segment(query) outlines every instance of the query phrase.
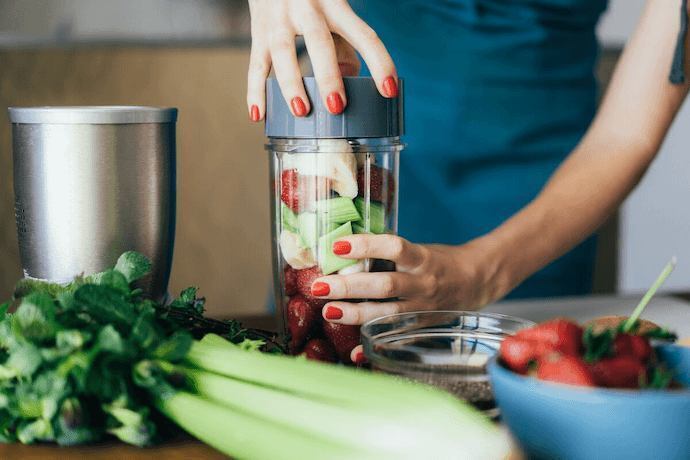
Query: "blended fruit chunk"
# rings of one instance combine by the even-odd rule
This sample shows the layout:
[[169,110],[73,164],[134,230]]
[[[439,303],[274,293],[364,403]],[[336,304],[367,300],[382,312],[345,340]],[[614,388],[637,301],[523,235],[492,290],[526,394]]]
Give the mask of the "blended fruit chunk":
[[357,259],[345,259],[334,254],[332,248],[335,241],[345,236],[353,234],[351,222],[347,222],[333,231],[319,238],[319,265],[324,275],[330,274],[357,263]]
[[317,211],[324,221],[330,223],[342,224],[348,222],[361,220],[361,216],[351,198],[337,197],[318,201],[316,205]]
[[[369,202],[368,205],[364,198],[358,197],[354,200],[354,204],[362,219],[354,222],[353,223],[353,229],[355,233],[369,233],[380,234],[384,233],[386,229],[385,222],[385,209],[382,204],[374,202]],[[369,223],[369,232],[367,232],[366,227],[367,220]],[[356,224],[358,228],[354,228]]]
[[304,247],[301,237],[296,233],[284,229],[281,233],[279,243],[283,257],[290,266],[295,269],[303,269],[312,267],[316,265],[312,250],[308,247]]

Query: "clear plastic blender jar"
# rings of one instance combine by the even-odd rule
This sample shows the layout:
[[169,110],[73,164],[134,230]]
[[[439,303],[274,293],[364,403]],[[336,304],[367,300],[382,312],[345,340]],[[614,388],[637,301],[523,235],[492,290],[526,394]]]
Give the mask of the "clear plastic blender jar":
[[330,323],[322,318],[322,309],[328,301],[311,296],[311,286],[316,279],[324,275],[395,270],[392,262],[379,260],[354,260],[341,257],[333,253],[333,243],[344,236],[361,233],[380,234],[397,234],[398,171],[399,154],[403,147],[400,137],[403,133],[402,81],[397,99],[386,99],[379,94],[373,80],[367,77],[352,77],[344,79],[349,104],[342,115],[331,115],[319,97],[315,79],[307,77],[304,81],[312,106],[309,116],[297,118],[291,114],[275,79],[268,79],[267,87],[266,135],[269,139],[267,146],[270,155],[274,281],[276,305],[290,353],[326,361],[350,362],[350,352],[360,341],[359,327]]

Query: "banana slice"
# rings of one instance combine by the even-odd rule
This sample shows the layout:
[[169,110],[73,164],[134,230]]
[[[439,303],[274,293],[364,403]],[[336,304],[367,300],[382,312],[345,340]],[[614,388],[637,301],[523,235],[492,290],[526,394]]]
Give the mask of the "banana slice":
[[306,153],[295,153],[283,155],[283,169],[296,169],[300,175],[320,176],[331,179],[333,190],[343,197],[353,198],[357,196],[358,189],[357,184],[357,160],[349,143],[344,139],[325,139],[318,142],[320,154]]
[[314,257],[311,249],[307,247],[303,247],[301,237],[297,234],[291,231],[283,230],[280,236],[280,246],[283,257],[290,266],[295,269],[304,269],[312,267],[316,265],[316,261]]

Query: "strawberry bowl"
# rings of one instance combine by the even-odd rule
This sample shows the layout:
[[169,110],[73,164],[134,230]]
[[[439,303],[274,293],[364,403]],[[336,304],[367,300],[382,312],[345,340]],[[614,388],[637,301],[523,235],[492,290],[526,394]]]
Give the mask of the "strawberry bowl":
[[659,359],[672,369],[681,388],[666,390],[633,390],[602,388],[588,388],[543,381],[516,373],[504,367],[497,358],[492,359],[488,367],[495,398],[500,409],[502,420],[509,428],[529,458],[608,459],[690,459],[690,349],[674,345],[662,345],[655,348]]

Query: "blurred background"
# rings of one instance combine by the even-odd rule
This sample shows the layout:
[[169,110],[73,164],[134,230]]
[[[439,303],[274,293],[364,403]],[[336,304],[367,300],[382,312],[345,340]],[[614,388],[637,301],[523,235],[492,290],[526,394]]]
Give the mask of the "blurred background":
[[[177,233],[171,288],[174,293],[189,285],[198,285],[209,300],[209,313],[218,316],[239,316],[263,312],[270,289],[271,269],[267,159],[261,126],[249,123],[244,99],[250,42],[247,0],[0,0],[0,298],[7,298],[20,274],[13,210],[11,139],[5,107],[41,105],[146,105],[179,107],[178,162],[179,179]],[[685,158],[690,132],[682,127],[690,121],[690,110],[684,108],[651,171],[618,214],[601,231],[594,291],[631,293],[644,290],[671,254],[678,254],[681,263],[666,290],[690,291],[690,245],[685,241],[690,229],[690,208],[684,205],[690,193],[690,162]],[[645,0],[612,0],[599,29],[602,51],[598,72],[604,88],[621,50],[634,25]]]

